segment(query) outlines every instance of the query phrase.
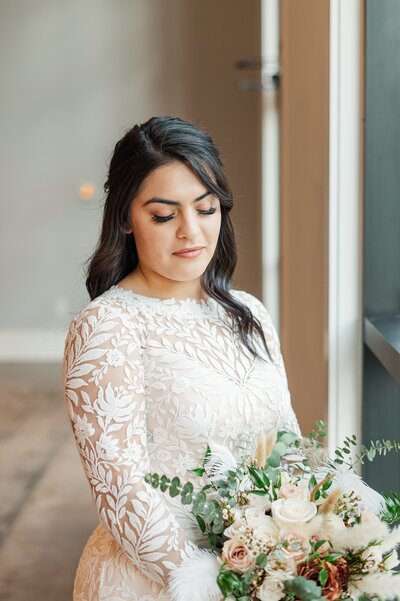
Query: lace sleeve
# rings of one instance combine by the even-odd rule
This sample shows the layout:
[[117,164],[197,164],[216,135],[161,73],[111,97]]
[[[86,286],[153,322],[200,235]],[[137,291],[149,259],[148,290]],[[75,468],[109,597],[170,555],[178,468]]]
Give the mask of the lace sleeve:
[[161,493],[146,483],[143,478],[149,467],[147,451],[146,404],[141,338],[140,334],[119,308],[99,304],[83,310],[71,323],[65,344],[63,374],[65,398],[76,442],[100,520],[142,574],[162,585],[166,584],[171,571],[196,548],[185,536],[166,506]]
[[255,315],[259,320],[263,328],[266,341],[274,362],[283,379],[284,385],[281,400],[281,416],[278,424],[279,429],[284,429],[292,431],[301,436],[301,432],[299,424],[291,402],[291,395],[288,386],[288,381],[280,344],[279,337],[271,317],[266,307],[259,299],[252,295],[246,292],[246,299],[249,299],[249,303]]

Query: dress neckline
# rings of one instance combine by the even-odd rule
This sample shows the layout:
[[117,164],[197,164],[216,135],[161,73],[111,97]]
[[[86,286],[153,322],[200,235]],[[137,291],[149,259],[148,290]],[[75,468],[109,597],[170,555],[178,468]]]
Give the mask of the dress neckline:
[[[224,306],[219,303],[215,298],[210,296],[207,300],[190,298],[180,299],[173,297],[165,299],[143,295],[121,287],[115,284],[102,294],[108,296],[130,301],[133,306],[137,308],[142,307],[148,309],[153,314],[159,314],[184,315],[192,317],[207,318],[213,318],[225,321],[227,316],[227,312]],[[240,291],[231,288],[230,293],[241,300]]]
[[182,299],[178,299],[175,297],[170,297],[165,299],[161,299],[157,297],[153,297],[145,295],[140,294],[133,291],[114,284],[114,285],[110,287],[110,290],[114,289],[117,291],[122,291],[133,297],[135,297],[144,302],[170,305],[175,304],[183,304],[197,305],[200,307],[206,306],[210,306],[216,302],[215,299],[209,296],[206,300],[204,299],[197,299],[189,297]]

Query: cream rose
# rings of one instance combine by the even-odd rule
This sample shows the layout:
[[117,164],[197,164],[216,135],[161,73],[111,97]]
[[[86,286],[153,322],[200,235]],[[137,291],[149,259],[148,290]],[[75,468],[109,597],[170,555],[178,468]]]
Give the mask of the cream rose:
[[277,550],[271,552],[268,556],[268,561],[267,565],[265,569],[267,575],[276,578],[285,576],[285,579],[292,575],[297,573],[297,565],[293,558],[286,555]]
[[266,495],[262,496],[254,494],[249,494],[248,497],[248,505],[252,507],[259,507],[263,509],[264,511],[268,511],[271,507],[271,503],[270,498]]
[[265,515],[263,508],[259,507],[246,507],[244,511],[244,515],[247,523],[252,528],[256,526],[265,522],[265,519],[269,517]]
[[279,536],[279,532],[273,520],[270,516],[264,516],[264,519],[256,522],[255,526],[252,526],[253,530],[253,536],[262,543],[271,546],[275,546]]
[[271,512],[276,524],[281,528],[286,528],[293,527],[297,525],[302,525],[311,520],[317,513],[317,508],[314,502],[308,501],[304,501],[290,498],[288,499],[279,499],[271,503]]
[[258,591],[257,596],[262,601],[279,601],[285,596],[284,585],[286,574],[281,575],[278,572],[277,576],[264,578],[265,579]]
[[249,552],[246,546],[235,536],[224,543],[222,550],[222,556],[230,568],[241,572],[245,572],[255,565],[255,559]]
[[243,517],[239,517],[234,520],[234,521],[224,532],[224,533],[227,537],[231,538],[245,532],[247,525]]

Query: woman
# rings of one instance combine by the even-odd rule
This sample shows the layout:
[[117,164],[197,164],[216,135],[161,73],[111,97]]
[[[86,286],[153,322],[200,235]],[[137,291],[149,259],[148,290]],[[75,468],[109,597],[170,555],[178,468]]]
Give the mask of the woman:
[[[172,599],[211,601],[221,598],[211,569],[203,573],[192,574],[190,561],[196,550],[207,545],[187,508],[178,500],[150,487],[143,479],[147,471],[177,475],[200,486],[202,482],[186,470],[200,466],[207,444],[220,443],[233,450],[243,434],[284,427],[299,432],[298,422],[292,409],[278,337],[267,310],[257,298],[246,292],[229,288],[237,259],[235,240],[229,215],[233,200],[219,154],[208,133],[181,118],[154,117],[128,131],[116,145],[110,162],[101,235],[88,267],[86,284],[91,300],[72,321],[66,338],[64,360],[65,398],[81,458],[100,520],[84,548],[75,577],[74,601],[168,600]],[[189,574],[191,589],[187,594],[172,583]]]

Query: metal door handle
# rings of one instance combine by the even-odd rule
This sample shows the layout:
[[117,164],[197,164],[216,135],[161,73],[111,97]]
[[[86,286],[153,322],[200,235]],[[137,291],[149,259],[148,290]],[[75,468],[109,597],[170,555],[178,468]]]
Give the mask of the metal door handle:
[[277,90],[280,84],[281,70],[278,60],[266,60],[261,57],[254,57],[252,58],[245,58],[237,59],[234,63],[234,68],[241,70],[261,70],[262,74],[261,81],[247,79],[243,78],[236,81],[237,88],[242,91],[264,91]]

